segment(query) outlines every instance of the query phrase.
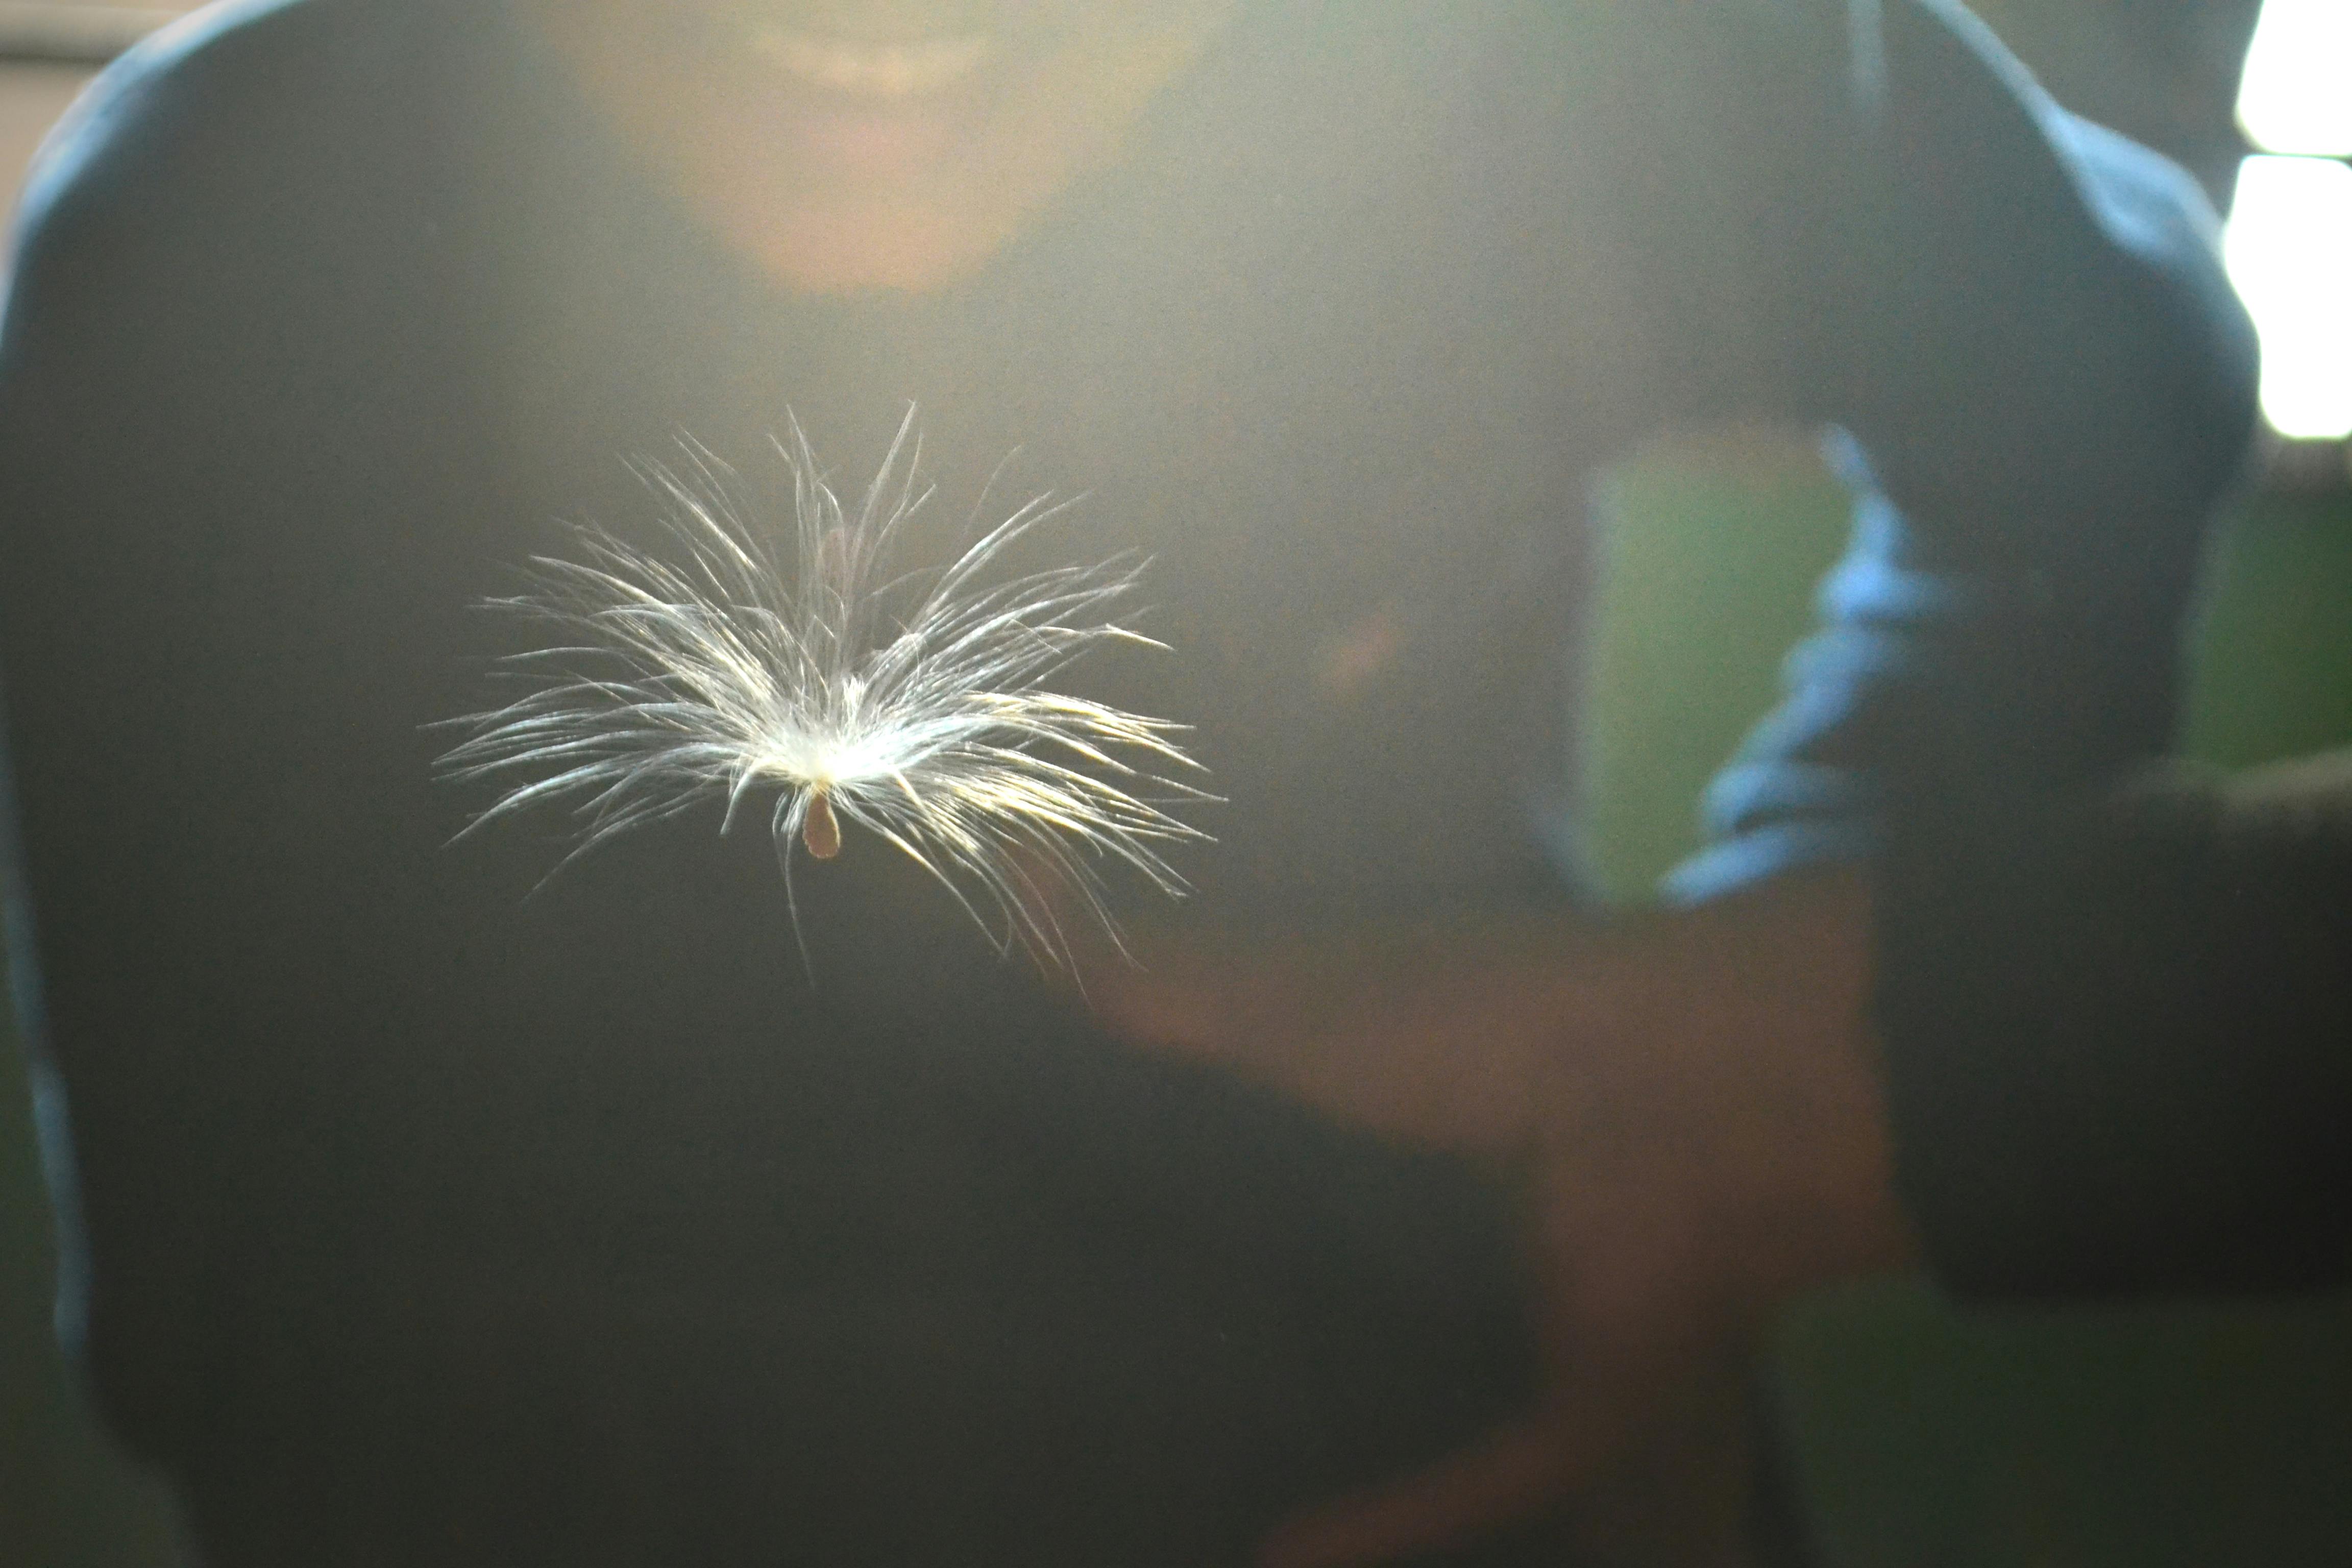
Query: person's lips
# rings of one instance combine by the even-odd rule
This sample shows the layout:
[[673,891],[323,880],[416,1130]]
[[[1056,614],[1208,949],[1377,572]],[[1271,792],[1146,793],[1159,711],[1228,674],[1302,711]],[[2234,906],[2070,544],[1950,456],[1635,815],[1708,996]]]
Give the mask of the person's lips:
[[797,150],[803,170],[860,187],[925,178],[951,160],[958,146],[968,143],[988,100],[989,66],[1003,54],[994,36],[981,31],[882,42],[770,26],[751,32],[749,49],[781,90],[768,103],[772,123]]
[[860,105],[871,108],[914,107],[919,100],[935,98],[973,79],[993,51],[993,38],[982,33],[887,42],[855,40],[766,26],[752,34],[751,48],[797,85],[836,98],[845,108]]

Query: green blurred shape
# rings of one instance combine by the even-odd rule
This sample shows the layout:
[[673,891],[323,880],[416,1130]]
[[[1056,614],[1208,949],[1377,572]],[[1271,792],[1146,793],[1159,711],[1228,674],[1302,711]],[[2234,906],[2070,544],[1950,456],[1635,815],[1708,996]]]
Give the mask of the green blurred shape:
[[2191,649],[2193,674],[2185,719],[2184,750],[2215,763],[2234,768],[2352,742],[2352,496],[2331,498],[2284,498],[2263,500],[2224,536],[2211,561],[2204,613]]
[[1843,497],[1809,445],[1762,430],[1664,445],[1605,479],[1598,495],[1601,588],[1594,637],[1586,652],[1584,759],[1587,864],[1602,890],[1620,903],[1643,902],[1660,875],[1699,845],[1698,791],[1778,697],[1781,659],[1811,623],[1813,586],[1842,549],[1847,529]]

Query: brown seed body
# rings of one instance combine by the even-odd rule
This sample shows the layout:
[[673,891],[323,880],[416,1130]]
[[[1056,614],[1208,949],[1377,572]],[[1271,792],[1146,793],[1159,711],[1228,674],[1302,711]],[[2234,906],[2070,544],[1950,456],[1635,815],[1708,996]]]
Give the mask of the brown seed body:
[[830,859],[838,855],[842,846],[842,836],[837,819],[824,793],[814,794],[802,828],[803,843],[810,854],[817,859]]

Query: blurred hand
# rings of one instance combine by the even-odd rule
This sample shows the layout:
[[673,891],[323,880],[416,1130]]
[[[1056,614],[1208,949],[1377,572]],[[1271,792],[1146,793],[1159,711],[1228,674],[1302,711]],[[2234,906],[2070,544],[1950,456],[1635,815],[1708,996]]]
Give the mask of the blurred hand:
[[1486,1163],[1523,1186],[1546,1387],[1538,1407],[1466,1453],[1377,1493],[1345,1499],[1286,1523],[1263,1548],[1268,1568],[1326,1568],[1449,1544],[1559,1506],[1596,1485],[1692,1410],[1694,1390],[1717,1386],[1779,1300],[1805,1285],[1909,1262],[1916,1247],[1893,1193],[1888,1130],[1868,1017],[1868,901],[1858,877],[1831,872],[1791,880],[1700,911],[1658,915],[1609,930],[1549,916],[1380,931],[1286,945],[1136,935],[1137,965],[1090,965],[1087,985],[1104,1021],[1137,1045],[1220,1062],[1355,1124]]

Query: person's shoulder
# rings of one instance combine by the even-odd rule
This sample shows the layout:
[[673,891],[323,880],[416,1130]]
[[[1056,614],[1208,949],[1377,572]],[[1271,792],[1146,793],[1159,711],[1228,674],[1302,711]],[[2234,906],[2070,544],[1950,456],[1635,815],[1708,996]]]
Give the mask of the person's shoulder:
[[173,229],[175,214],[217,217],[257,194],[274,191],[287,204],[334,189],[340,178],[361,174],[359,145],[381,130],[395,95],[413,94],[439,0],[404,5],[386,0],[224,0],[152,34],[100,73],[46,139],[24,184],[12,230],[18,281],[56,251],[93,262],[101,251]]
[[226,0],[152,33],[100,72],[46,138],[25,181],[16,219],[19,231],[38,231],[58,213],[132,171],[219,137],[239,121],[248,121],[268,90],[282,112],[289,90],[299,99],[313,60],[331,58],[337,51],[319,47],[328,37],[362,20],[353,12],[376,9],[321,0]]

